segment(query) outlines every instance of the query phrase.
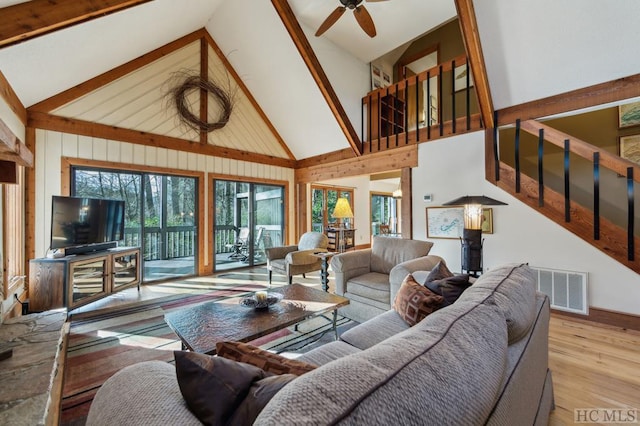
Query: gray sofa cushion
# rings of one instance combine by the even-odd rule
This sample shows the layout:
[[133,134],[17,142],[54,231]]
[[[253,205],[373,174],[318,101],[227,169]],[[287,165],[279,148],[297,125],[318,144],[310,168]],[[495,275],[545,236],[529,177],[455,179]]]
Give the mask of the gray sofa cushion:
[[372,272],[353,277],[348,283],[348,293],[354,295],[358,295],[368,299],[373,299],[388,305],[389,303],[389,279],[388,275]]
[[92,402],[86,424],[90,426],[110,426],[114,425],[133,426],[147,424],[162,424],[169,425],[173,424],[201,426],[202,424],[191,412],[182,396],[177,380],[175,367],[168,363],[160,361],[145,361],[123,368],[108,379],[101,387]]
[[388,311],[369,320],[341,334],[340,339],[355,347],[363,350],[371,347],[390,337],[391,337],[409,328],[406,322],[393,310]]
[[334,341],[316,348],[297,357],[296,360],[320,366],[337,359],[355,353],[360,352],[361,350],[353,346],[342,341]]
[[405,261],[413,259],[427,255],[434,243],[425,241],[383,237],[374,237],[371,250],[371,271],[389,275],[393,267]]
[[255,421],[257,425],[275,424],[282,425],[317,424],[480,424],[487,419],[501,387],[506,362],[507,334],[503,314],[495,306],[480,304],[456,304],[432,314],[417,325],[364,351],[336,360],[300,377],[281,390],[267,405]]
[[530,328],[535,319],[536,311],[536,277],[534,271],[525,264],[503,266],[493,270],[488,274],[483,275],[469,288],[461,295],[458,301],[481,302],[491,297],[503,312],[506,319],[509,335],[509,344],[516,342],[524,336]]

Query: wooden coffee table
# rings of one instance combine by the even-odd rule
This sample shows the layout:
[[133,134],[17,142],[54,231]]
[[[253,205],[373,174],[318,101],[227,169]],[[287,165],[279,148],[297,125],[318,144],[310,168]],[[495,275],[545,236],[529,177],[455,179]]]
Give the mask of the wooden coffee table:
[[183,348],[196,352],[210,354],[216,354],[216,342],[233,341],[247,342],[300,322],[308,318],[332,312],[332,329],[337,337],[336,321],[338,308],[349,304],[349,299],[298,284],[293,284],[268,291],[283,293],[282,301],[262,310],[246,307],[239,304],[239,300],[231,299],[227,302],[211,302],[165,314],[165,320],[169,326],[181,339]]

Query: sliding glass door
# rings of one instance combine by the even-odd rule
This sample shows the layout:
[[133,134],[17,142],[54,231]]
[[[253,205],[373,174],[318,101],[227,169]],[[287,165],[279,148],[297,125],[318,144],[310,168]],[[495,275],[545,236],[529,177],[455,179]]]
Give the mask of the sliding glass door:
[[72,172],[72,196],[119,199],[125,201],[125,238],[119,245],[141,247],[143,252],[142,273],[144,281],[155,281],[197,274],[197,216],[198,212],[197,199],[197,178],[191,177],[90,168],[73,167]]
[[397,200],[392,197],[391,195],[378,193],[371,193],[371,235],[374,236],[381,234],[396,234],[400,232],[399,226],[397,206]]
[[215,229],[214,236],[215,258],[215,267],[217,271],[242,267],[258,265],[266,263],[264,249],[269,247],[282,245],[284,240],[284,187],[280,186],[258,183],[222,180],[214,180],[214,191]]

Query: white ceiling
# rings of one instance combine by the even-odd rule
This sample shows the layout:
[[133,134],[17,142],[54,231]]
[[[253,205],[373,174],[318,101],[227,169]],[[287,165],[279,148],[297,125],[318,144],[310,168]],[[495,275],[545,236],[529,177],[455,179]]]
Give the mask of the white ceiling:
[[[371,62],[401,45],[416,38],[456,16],[454,0],[389,0],[376,2],[362,2],[374,21],[378,35],[372,39],[362,31],[351,11],[347,9],[335,24],[321,36],[328,39],[364,62]],[[291,7],[299,21],[311,29],[313,34],[332,11],[341,4],[339,0],[288,0]]]

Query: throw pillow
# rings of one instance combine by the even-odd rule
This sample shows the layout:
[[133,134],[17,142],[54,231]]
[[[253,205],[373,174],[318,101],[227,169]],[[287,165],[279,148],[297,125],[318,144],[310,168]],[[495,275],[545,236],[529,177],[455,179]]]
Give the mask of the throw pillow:
[[257,417],[272,397],[286,385],[298,376],[291,374],[284,374],[270,376],[253,383],[246,397],[236,409],[227,422],[228,425],[252,425]]
[[205,424],[224,424],[237,407],[245,398],[253,383],[266,377],[265,371],[254,366],[222,358],[193,352],[175,351],[176,375],[181,393],[188,407],[199,420]]
[[220,342],[216,344],[216,352],[218,356],[258,367],[267,372],[275,374],[292,374],[299,376],[316,368],[315,365],[293,359],[289,359],[277,354],[264,350],[252,345],[245,343],[229,341],[230,342]]
[[439,280],[454,276],[454,274],[448,269],[446,265],[443,261],[439,261],[429,274],[426,279],[425,284],[432,281]]
[[425,286],[430,290],[444,298],[444,306],[447,306],[455,302],[459,297],[471,284],[469,281],[469,275],[464,274],[426,282]]
[[412,275],[409,273],[403,281],[394,301],[393,308],[403,319],[409,326],[413,326],[430,314],[441,307],[443,302],[443,297],[432,292],[432,291],[416,282]]

